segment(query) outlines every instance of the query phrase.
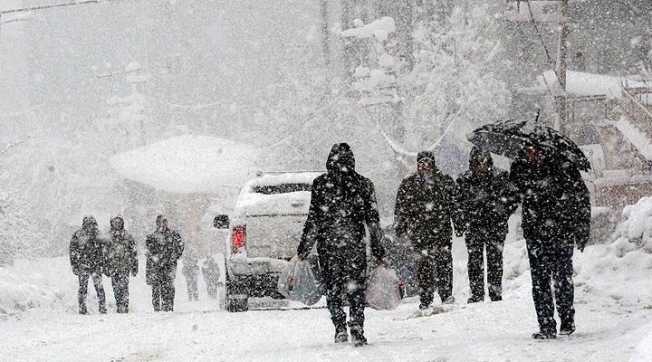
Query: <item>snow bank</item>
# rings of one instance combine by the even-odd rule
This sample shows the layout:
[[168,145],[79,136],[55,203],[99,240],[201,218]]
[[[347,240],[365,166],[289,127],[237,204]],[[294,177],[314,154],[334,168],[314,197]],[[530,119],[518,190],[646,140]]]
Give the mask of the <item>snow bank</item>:
[[254,170],[254,165],[258,152],[250,146],[225,139],[203,136],[185,135],[168,139],[124,153],[113,156],[110,160],[111,165],[119,174],[128,179],[148,185],[160,190],[177,193],[216,193],[222,190],[226,186],[235,186],[240,187]]
[[646,338],[645,338],[640,342],[631,358],[630,357],[630,362],[649,362],[652,355],[652,323],[646,328],[650,331]]
[[602,295],[608,297],[615,303],[641,308],[652,304],[652,279],[648,277],[652,272],[652,197],[641,198],[637,204],[628,206],[623,211],[623,221],[618,225],[610,243],[605,245],[596,245],[587,247],[585,253],[577,255],[575,267],[576,271],[576,284],[582,292],[594,295]]
[[[64,307],[64,286],[56,282],[57,278],[50,277],[60,275],[62,270],[68,270],[67,261],[62,258],[56,259],[35,259],[31,260],[21,259],[15,261],[14,266],[0,267],[0,316],[22,312],[34,308],[44,307],[52,309]],[[35,269],[35,264],[40,265]]]

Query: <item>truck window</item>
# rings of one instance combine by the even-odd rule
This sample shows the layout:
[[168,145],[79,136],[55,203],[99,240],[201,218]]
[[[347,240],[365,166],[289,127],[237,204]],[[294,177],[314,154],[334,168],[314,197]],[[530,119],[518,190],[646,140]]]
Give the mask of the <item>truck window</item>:
[[300,183],[284,183],[286,184],[270,185],[259,185],[253,186],[253,192],[267,195],[288,193],[305,191],[310,192],[312,184]]

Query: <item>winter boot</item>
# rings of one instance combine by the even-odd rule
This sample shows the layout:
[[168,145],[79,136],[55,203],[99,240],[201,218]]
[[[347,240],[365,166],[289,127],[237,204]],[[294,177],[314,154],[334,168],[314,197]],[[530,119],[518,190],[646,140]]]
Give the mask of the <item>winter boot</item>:
[[352,341],[354,346],[357,347],[367,345],[367,340],[364,335],[364,332],[362,326],[356,325],[352,326],[350,326],[351,336]]
[[452,295],[446,298],[446,299],[442,301],[442,304],[453,304],[455,303],[455,299]]
[[99,313],[102,314],[106,314],[107,312],[106,306],[104,305],[100,305],[99,308]]
[[79,314],[84,315],[88,314],[88,313],[86,305],[80,305],[79,308]]
[[336,331],[334,339],[334,343],[338,344],[339,343],[344,343],[348,342],[348,334],[347,329],[345,326],[341,326],[336,328]]
[[556,332],[550,331],[539,331],[541,332],[534,333],[532,334],[532,338],[535,339],[543,340],[552,339],[556,339]]
[[485,298],[476,296],[472,296],[467,300],[467,304],[477,303],[479,302],[483,302]]
[[566,335],[564,336],[570,335],[575,332],[576,328],[574,322],[562,322],[561,325],[559,333],[561,335]]

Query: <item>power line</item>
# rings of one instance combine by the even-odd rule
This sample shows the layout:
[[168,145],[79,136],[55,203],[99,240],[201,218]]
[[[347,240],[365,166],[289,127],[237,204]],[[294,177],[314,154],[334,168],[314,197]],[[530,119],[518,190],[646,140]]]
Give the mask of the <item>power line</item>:
[[86,5],[107,3],[123,1],[124,0],[82,0],[78,1],[71,1],[71,2],[55,4],[34,6],[25,8],[20,8],[5,10],[0,10],[0,16],[2,15],[33,11],[67,7],[81,5]]

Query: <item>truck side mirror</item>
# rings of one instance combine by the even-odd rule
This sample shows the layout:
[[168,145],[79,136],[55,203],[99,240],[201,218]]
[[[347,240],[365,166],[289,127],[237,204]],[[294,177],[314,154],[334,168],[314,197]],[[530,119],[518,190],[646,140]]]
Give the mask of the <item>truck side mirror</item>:
[[229,229],[230,223],[229,216],[227,215],[216,215],[213,221],[213,226],[218,229]]

